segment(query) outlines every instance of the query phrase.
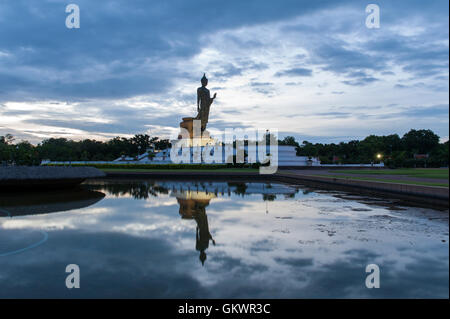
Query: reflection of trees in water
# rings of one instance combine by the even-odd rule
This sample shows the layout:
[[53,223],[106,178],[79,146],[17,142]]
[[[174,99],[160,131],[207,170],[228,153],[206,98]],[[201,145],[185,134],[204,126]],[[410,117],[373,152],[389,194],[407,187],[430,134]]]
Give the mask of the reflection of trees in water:
[[[206,190],[206,193],[210,192],[218,196],[219,192],[225,195],[225,193],[217,187],[214,187],[214,185],[203,182],[194,183],[188,186],[184,183],[180,183],[177,185],[163,186],[153,181],[131,182],[127,182],[121,183],[114,183],[116,182],[101,184],[88,184],[86,187],[93,190],[102,190],[118,197],[121,196],[132,196],[136,199],[146,199],[150,197],[158,197],[158,194],[168,194],[172,191],[185,187],[189,191],[193,190],[198,191]],[[230,197],[232,193],[243,196],[246,194],[247,184],[245,183],[227,183],[226,194]]]
[[171,192],[193,191],[211,193],[216,196],[226,196],[231,197],[233,194],[244,197],[247,195],[261,194],[264,201],[275,201],[277,194],[282,194],[287,198],[293,198],[299,190],[279,185],[277,186],[270,183],[257,183],[235,182],[182,182],[158,181],[124,181],[122,182],[110,182],[98,185],[93,184],[87,186],[92,189],[97,190],[102,190],[118,197],[128,195],[136,199],[147,199],[150,197],[158,197],[159,193],[167,195]]
[[197,225],[196,230],[196,242],[195,246],[196,250],[200,252],[199,258],[203,266],[207,258],[206,250],[209,248],[210,240],[215,246],[215,242],[209,228],[208,217],[206,213],[206,208],[212,199],[221,196],[226,196],[230,197],[234,194],[240,196],[253,195],[257,194],[262,195],[264,202],[273,201],[277,198],[277,194],[282,194],[286,197],[294,197],[298,190],[287,186],[267,183],[225,182],[213,182],[191,181],[180,182],[166,181],[132,181],[113,181],[102,184],[92,184],[87,186],[92,188],[105,191],[116,196],[123,196],[128,195],[132,196],[136,199],[146,199],[150,197],[157,197],[161,194],[169,194],[177,199],[179,206],[179,213],[182,219],[194,219]]
[[98,185],[89,185],[89,188],[97,190],[101,190],[106,191],[110,194],[117,196],[115,197],[124,196],[131,196],[136,199],[148,199],[150,196],[154,197],[158,197],[158,194],[169,194],[169,189],[155,185],[155,182],[142,181],[144,182],[137,182],[115,183],[109,183]]
[[276,199],[276,195],[272,194],[263,194],[263,200],[266,201],[274,201]]
[[233,182],[229,182],[227,183],[229,187],[235,187],[234,191],[233,192],[238,195],[242,195],[244,197],[245,194],[248,187],[246,183]]

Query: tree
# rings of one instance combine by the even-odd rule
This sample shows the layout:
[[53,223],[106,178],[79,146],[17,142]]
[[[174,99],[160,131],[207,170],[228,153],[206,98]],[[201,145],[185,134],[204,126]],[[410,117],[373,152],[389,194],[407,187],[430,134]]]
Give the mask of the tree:
[[161,140],[159,139],[154,143],[155,145],[155,149],[160,150],[164,150],[171,147],[171,144],[169,139],[165,139]]
[[0,144],[12,145],[11,144],[13,143],[14,139],[14,138],[11,134],[7,134],[4,136],[0,136]]
[[298,147],[300,146],[298,142],[297,142],[293,136],[287,136],[282,140],[278,140],[278,145],[285,145]]
[[0,136],[0,162],[7,163],[13,160],[13,156],[14,151],[13,147],[15,146],[11,145],[11,144],[14,139],[10,134],[5,135],[7,136]]
[[[293,136],[287,136],[282,140],[278,140],[279,145],[285,145],[296,146],[298,156],[319,157],[323,164],[332,163],[334,158],[339,158],[339,162],[346,164],[359,163],[370,163],[375,160],[378,153],[383,154],[383,161],[390,167],[409,167],[420,166],[424,163],[414,159],[413,154],[418,153],[430,155],[426,161],[427,167],[437,167],[448,166],[449,156],[449,142],[439,143],[439,136],[429,130],[411,130],[401,138],[396,134],[384,136],[371,135],[360,141],[356,140],[334,144],[311,143],[304,140],[300,146]],[[158,151],[170,147],[170,141],[166,139],[161,140],[156,137],[151,137],[146,134],[138,134],[131,138],[121,137],[116,137],[107,141],[98,141],[90,139],[75,141],[64,138],[54,138],[46,139],[36,146],[26,142],[15,143],[14,137],[10,133],[0,137],[0,163],[11,163],[15,161],[17,165],[30,165],[39,164],[40,160],[47,159],[54,161],[86,161],[90,160],[107,161],[113,160],[123,155],[136,156],[140,145],[141,154],[153,143]],[[276,143],[274,135],[267,132],[262,138]]]
[[14,145],[14,153],[13,158],[17,166],[18,165],[39,165],[41,161],[39,158],[39,154],[38,153],[33,145],[26,141],[24,141]]
[[412,154],[416,153],[421,154],[427,154],[433,151],[439,144],[439,136],[434,133],[433,131],[429,130],[416,130],[412,129],[402,137],[402,142],[406,151],[410,152]]
[[158,138],[154,137],[152,139],[149,135],[145,134],[136,134],[131,140],[138,148],[141,152],[144,152],[148,147],[149,149],[150,145],[154,143]]

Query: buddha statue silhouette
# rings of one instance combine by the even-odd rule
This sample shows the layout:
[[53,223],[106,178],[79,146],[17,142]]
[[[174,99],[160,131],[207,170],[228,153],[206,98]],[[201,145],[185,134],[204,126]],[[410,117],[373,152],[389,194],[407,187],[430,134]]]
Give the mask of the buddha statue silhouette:
[[210,95],[210,91],[206,87],[208,84],[208,79],[206,78],[206,74],[204,74],[201,80],[202,86],[197,89],[197,110],[198,114],[195,119],[197,120],[201,120],[201,132],[205,131],[209,116],[210,107],[216,97],[217,93],[214,93],[214,95],[211,99]]

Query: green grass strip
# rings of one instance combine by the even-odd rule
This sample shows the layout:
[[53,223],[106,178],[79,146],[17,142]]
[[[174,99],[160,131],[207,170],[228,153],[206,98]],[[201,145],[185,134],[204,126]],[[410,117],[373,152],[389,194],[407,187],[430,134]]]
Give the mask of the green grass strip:
[[363,174],[372,175],[402,175],[412,177],[417,177],[439,179],[449,179],[449,169],[435,169],[429,168],[431,169],[390,169],[368,170],[346,170],[342,173],[354,174],[358,174],[365,175]]
[[386,182],[387,183],[406,184],[424,186],[430,186],[449,187],[449,183],[439,183],[429,182],[413,181],[409,181],[390,179],[381,179],[366,177],[344,176],[346,175],[331,175],[322,174],[318,175],[311,175],[314,176],[318,176],[331,178],[344,179],[359,180],[363,181],[367,181]]
[[259,172],[259,169],[247,168],[232,168],[210,169],[203,169],[205,168],[199,169],[144,169],[122,168],[101,168],[99,169],[105,172],[144,172],[142,173],[149,172],[171,172],[169,173],[178,172],[208,172],[212,173],[219,172],[255,172],[255,173]]

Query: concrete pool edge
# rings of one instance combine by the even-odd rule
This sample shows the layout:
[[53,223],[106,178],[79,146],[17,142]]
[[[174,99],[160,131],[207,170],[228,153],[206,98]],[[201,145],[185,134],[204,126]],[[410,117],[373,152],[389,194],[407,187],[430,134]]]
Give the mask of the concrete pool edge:
[[280,171],[272,175],[261,175],[257,172],[182,172],[172,171],[174,172],[128,172],[122,171],[120,172],[106,172],[106,178],[146,178],[173,179],[182,180],[186,178],[200,180],[234,180],[266,182],[277,182],[325,188],[329,190],[342,190],[360,194],[367,194],[375,196],[387,196],[390,198],[402,200],[416,204],[434,208],[449,209],[449,197],[448,188],[436,186],[426,186],[407,184],[384,182],[356,180],[341,178],[294,174],[284,171]]
[[276,174],[273,179],[280,182],[305,184],[318,187],[322,187],[328,189],[348,191],[354,193],[388,197],[394,199],[398,199],[415,204],[433,208],[445,209],[449,209],[449,189],[445,187],[416,185],[384,182],[372,181],[354,180],[342,178],[315,176],[302,175]]
[[106,174],[100,170],[92,167],[58,167],[36,166],[13,166],[9,167],[0,167],[0,191],[15,191],[32,190],[49,189],[72,188],[80,184],[90,178],[100,178],[106,176]]

